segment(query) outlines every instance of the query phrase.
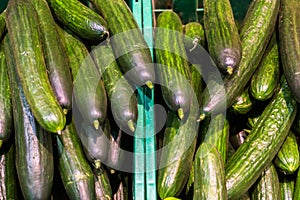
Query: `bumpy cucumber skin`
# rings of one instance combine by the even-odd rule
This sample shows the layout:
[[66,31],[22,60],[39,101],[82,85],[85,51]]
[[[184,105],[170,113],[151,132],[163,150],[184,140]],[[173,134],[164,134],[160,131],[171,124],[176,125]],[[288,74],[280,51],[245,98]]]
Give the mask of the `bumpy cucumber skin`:
[[[211,88],[206,88],[203,92],[201,107],[200,118],[202,118],[213,113],[216,114],[220,112],[224,112],[224,104],[226,105],[225,108],[229,108],[233,103],[237,96],[241,94],[245,88],[246,85],[255,71],[261,59],[273,32],[276,22],[279,9],[279,1],[273,0],[263,0],[259,1],[252,1],[249,8],[240,31],[240,35],[242,44],[242,57],[237,72],[230,76],[225,77],[224,82],[216,82],[212,84]],[[211,91],[215,92],[211,96]],[[224,91],[225,88],[225,95]]]
[[190,74],[188,65],[187,56],[184,48],[182,23],[179,17],[175,12],[171,11],[165,11],[158,16],[156,24],[155,43],[156,50],[155,51],[156,61],[160,66],[157,72],[159,80],[162,85],[162,94],[164,99],[166,103],[170,109],[176,112],[181,109],[186,113],[190,108],[192,93],[189,84]]
[[52,188],[54,172],[54,167],[52,149],[52,143],[51,134],[47,133],[38,123],[35,119],[30,107],[25,97],[22,86],[20,82],[15,68],[14,67],[14,62],[9,42],[8,41],[8,37],[6,37],[4,43],[6,57],[7,61],[10,84],[12,91],[13,114],[15,133],[15,164],[22,193],[25,199],[48,199],[50,196]]
[[300,164],[300,162],[299,151],[296,137],[293,132],[290,131],[274,160],[275,165],[279,168],[279,170],[286,174],[293,174],[298,168]]
[[224,163],[219,152],[215,146],[207,142],[203,142],[200,146],[197,151],[195,156],[194,167],[194,178],[195,176],[193,200],[204,199],[217,199],[215,200],[223,199],[227,199],[227,194],[225,180],[225,170]]
[[1,43],[0,52],[0,78],[1,76],[0,83],[0,134],[0,141],[1,139],[3,143],[4,142],[8,140],[11,134],[13,127],[12,103],[11,100],[11,91],[9,82],[8,71],[6,61],[6,55],[5,57],[3,42]]
[[251,194],[251,198],[257,200],[269,200],[267,199],[274,200],[280,200],[281,198],[280,188],[278,175],[276,169],[275,165],[271,163],[263,172],[261,176],[253,186],[253,190]]
[[225,168],[226,170],[226,185],[228,193],[228,198],[237,198],[249,189],[251,185],[255,182],[267,165],[272,161],[287,135],[290,127],[295,117],[297,110],[296,103],[291,94],[288,86],[284,77],[281,78],[281,87],[275,97],[265,109],[259,119],[259,120],[254,126],[251,132],[247,137],[244,143],[238,148],[236,152],[226,164]]
[[280,55],[282,63],[282,67],[288,83],[295,98],[300,103],[300,36],[299,38],[300,20],[299,22],[300,14],[299,12],[300,8],[300,2],[296,0],[283,0],[279,2],[281,6],[279,17],[279,23],[278,27],[279,33],[279,43]]
[[274,92],[277,87],[279,80],[280,76],[279,59],[279,52],[277,43],[276,42],[269,52],[265,55],[260,64],[257,70],[254,74],[251,79],[250,91],[252,96],[256,99],[262,101],[268,100],[269,99],[273,96]]
[[58,20],[66,26],[72,31],[82,38],[93,41],[101,41],[105,39],[108,35],[107,22],[98,14],[92,10],[87,7],[78,0],[70,0],[66,1],[60,0],[47,0],[48,3],[52,11]]
[[66,122],[66,118],[52,90],[48,77],[45,63],[42,50],[42,45],[39,36],[39,26],[36,12],[31,3],[24,0],[18,1],[13,0],[8,3],[6,14],[6,24],[8,31],[8,35],[13,54],[16,69],[27,100],[37,121],[47,131],[55,133],[61,131],[64,127]]
[[72,122],[66,126],[61,135],[56,135],[56,140],[58,156],[58,167],[61,178],[66,191],[70,199],[89,199],[94,200],[96,199],[95,194],[94,178],[93,173],[89,164],[84,155],[80,141],[80,140],[76,132],[75,124]]
[[65,109],[64,113],[71,109],[72,103],[72,81],[68,61],[66,58],[65,50],[63,48],[62,42],[56,28],[56,24],[54,20],[51,12],[46,0],[32,0],[31,2],[37,13],[39,24],[41,38],[43,49],[45,61],[48,72],[48,76],[54,93],[59,103],[63,109]]
[[91,0],[99,11],[99,12],[107,22],[109,27],[110,32],[113,36],[110,41],[114,51],[114,53],[123,72],[126,73],[130,71],[128,78],[130,81],[139,86],[145,84],[150,88],[152,88],[155,81],[155,71],[152,62],[151,54],[149,48],[139,27],[131,11],[124,0]]

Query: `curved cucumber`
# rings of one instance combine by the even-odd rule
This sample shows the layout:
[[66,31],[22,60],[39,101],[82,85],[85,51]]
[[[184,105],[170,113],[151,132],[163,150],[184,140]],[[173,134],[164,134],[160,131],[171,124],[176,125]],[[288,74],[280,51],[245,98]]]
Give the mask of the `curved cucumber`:
[[64,127],[66,122],[66,118],[54,94],[50,83],[48,77],[42,49],[42,45],[40,39],[38,18],[35,10],[31,3],[25,0],[11,0],[7,6],[6,15],[6,24],[8,31],[9,40],[15,62],[15,67],[24,91],[24,94],[36,119],[45,130],[56,133],[61,131]]
[[38,17],[40,34],[43,48],[44,56],[50,83],[51,83],[52,89],[59,103],[63,109],[65,114],[71,109],[72,103],[72,82],[70,70],[68,61],[66,57],[65,50],[63,49],[62,42],[56,28],[56,25],[49,7],[46,0],[32,0],[31,2],[35,9]]
[[47,0],[48,3],[52,11],[58,20],[79,36],[83,38],[88,40],[99,41],[104,40],[108,35],[107,24],[105,20],[98,14],[92,10],[87,7],[78,0],[70,0],[66,1],[60,0]]
[[297,111],[296,103],[291,94],[285,79],[283,75],[281,82],[281,88],[273,99],[264,110],[258,121],[255,123],[253,128],[243,144],[239,147],[235,153],[227,163],[225,167],[226,171],[226,185],[228,193],[228,198],[237,198],[242,194],[247,191],[258,178],[267,165],[271,162],[276,155],[284,141],[288,133],[289,129]]

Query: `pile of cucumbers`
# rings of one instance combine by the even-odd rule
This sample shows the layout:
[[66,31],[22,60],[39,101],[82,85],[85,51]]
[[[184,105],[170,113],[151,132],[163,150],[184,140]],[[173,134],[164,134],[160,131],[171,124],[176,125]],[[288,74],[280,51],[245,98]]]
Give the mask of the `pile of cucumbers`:
[[297,106],[300,102],[300,11],[300,0],[261,0],[251,1],[243,21],[235,19],[230,0],[203,0],[203,17],[198,19],[196,15],[184,21],[179,6],[185,1],[176,1],[172,9],[163,11],[155,16],[153,57],[133,14],[124,0],[9,0],[6,8],[0,15],[0,199],[111,199],[120,200],[133,198],[132,184],[133,162],[125,153],[133,153],[133,137],[138,125],[138,99],[136,89],[142,87],[155,90],[155,103],[162,105],[166,112],[166,119],[162,119],[163,115],[156,114],[157,168],[157,199],[300,199],[300,157],[299,153],[300,113]]

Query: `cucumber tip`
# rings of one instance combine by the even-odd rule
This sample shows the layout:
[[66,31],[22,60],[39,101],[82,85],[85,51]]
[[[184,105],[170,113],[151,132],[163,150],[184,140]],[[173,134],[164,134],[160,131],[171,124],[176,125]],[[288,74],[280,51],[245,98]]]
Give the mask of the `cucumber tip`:
[[197,121],[199,122],[205,119],[205,114],[201,114],[199,117],[199,119]]
[[153,83],[150,81],[146,81],[145,85],[150,89],[154,88],[153,87]]
[[59,129],[57,132],[58,135],[61,135],[62,133],[61,129],[60,131]]
[[99,161],[98,159],[94,161],[94,165],[96,169],[98,169],[102,166],[101,165],[100,159]]
[[130,129],[130,131],[134,132],[135,130],[135,125],[133,121],[134,120],[129,120],[127,124],[129,129]]
[[178,113],[178,117],[182,120],[184,117],[184,112],[182,108],[179,108],[177,112]]
[[233,74],[233,67],[231,66],[227,66],[227,72],[229,75]]
[[64,108],[63,111],[64,115],[67,115],[68,111],[68,109]]
[[95,129],[98,130],[99,128],[99,121],[98,120],[94,120],[93,124]]

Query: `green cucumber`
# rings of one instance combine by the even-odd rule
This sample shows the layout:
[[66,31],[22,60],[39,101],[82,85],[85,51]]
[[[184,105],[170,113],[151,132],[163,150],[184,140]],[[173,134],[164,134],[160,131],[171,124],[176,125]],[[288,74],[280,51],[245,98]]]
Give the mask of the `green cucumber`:
[[263,172],[260,177],[257,181],[253,186],[253,190],[251,194],[251,198],[257,200],[265,200],[269,199],[276,200],[280,200],[281,198],[280,188],[278,175],[276,169],[275,165],[271,163]]
[[56,18],[73,32],[79,36],[85,39],[93,41],[101,41],[105,39],[108,35],[107,22],[98,14],[83,4],[78,0],[70,0],[66,1],[60,0],[47,0],[50,7]]
[[22,193],[25,199],[47,199],[50,197],[53,181],[54,171],[54,167],[52,149],[52,142],[51,135],[44,130],[35,119],[28,102],[27,101],[20,81],[15,68],[15,61],[12,52],[12,47],[11,47],[7,37],[5,37],[4,45],[9,75],[10,85],[12,93],[13,115],[15,135],[15,165]]
[[93,171],[94,175],[95,187],[96,199],[99,200],[112,200],[112,190],[108,175],[106,170],[102,164],[99,168],[95,168]]
[[236,114],[240,114],[243,115],[247,113],[252,109],[253,105],[253,100],[250,96],[249,87],[247,87],[236,99],[231,107],[232,112]]
[[300,198],[300,171],[298,168],[297,173],[295,173],[296,178],[295,181],[294,189],[293,198],[295,200],[299,200]]
[[281,199],[284,200],[291,200],[295,199],[293,198],[295,183],[292,177],[283,177],[281,181],[280,179],[279,185],[280,183]]
[[0,52],[0,78],[1,76],[0,83],[0,148],[2,144],[2,143],[8,140],[12,132],[13,126],[12,101],[11,103],[11,92],[8,74],[8,72],[5,53],[4,52],[3,42],[1,43]]
[[280,76],[279,57],[278,45],[275,41],[275,45],[274,42],[271,50],[266,53],[265,54],[261,62],[258,67],[257,71],[254,74],[251,79],[250,91],[252,96],[256,99],[262,101],[264,101],[270,99],[273,95],[275,90],[276,90],[279,80]]
[[194,168],[195,172],[194,177],[194,191],[193,198],[194,200],[203,199],[214,199],[218,200],[227,199],[227,195],[225,177],[225,171],[224,162],[218,150],[214,145],[207,142],[203,142],[199,147],[196,153],[195,158]]
[[25,0],[11,0],[7,6],[6,15],[6,23],[10,45],[11,45],[16,69],[27,100],[34,115],[39,124],[46,130],[50,132],[59,133],[64,127],[66,122],[66,118],[61,107],[57,101],[48,78],[40,39],[38,18],[35,10],[31,3]]
[[92,200],[96,199],[95,195],[95,191],[94,178],[92,170],[88,162],[85,157],[79,138],[77,134],[74,122],[73,121],[65,127],[61,135],[56,135],[56,143],[58,155],[57,162],[60,175],[65,189],[70,199],[88,199]]
[[226,118],[224,114],[223,115],[222,113],[215,116],[210,117],[212,118],[207,118],[201,123],[200,128],[201,126],[201,131],[202,141],[205,142],[209,143],[215,146],[219,152],[223,160],[224,165],[225,164],[227,155],[227,151],[229,140],[229,122]]
[[155,50],[156,62],[159,64],[157,74],[162,87],[162,95],[168,107],[173,111],[177,112],[180,119],[184,119],[184,114],[188,112],[190,108],[191,102],[192,92],[190,88],[189,81],[190,73],[182,35],[183,33],[182,25],[181,21],[179,17],[175,12],[171,11],[164,11],[158,16],[156,24],[155,43]]
[[286,174],[293,174],[298,168],[300,164],[300,162],[299,151],[296,137],[293,132],[290,131],[284,142],[275,158],[274,162],[280,171]]
[[104,83],[105,88],[108,96],[110,100],[110,104],[112,112],[114,119],[120,128],[123,130],[134,132],[136,124],[138,112],[137,109],[137,98],[132,87],[124,77],[115,59],[111,46],[108,44],[106,45],[99,45],[92,50],[91,54],[99,70]]
[[10,140],[1,147],[0,152],[0,181],[1,179],[0,186],[0,199],[17,199],[17,178],[15,164],[15,146],[13,140]]
[[299,19],[300,15],[299,11],[300,7],[300,2],[296,0],[281,0],[280,3],[280,9],[278,29],[279,31],[279,39],[280,59],[281,57],[283,71],[286,77],[289,86],[296,100],[300,103],[300,39],[299,34],[300,24]]
[[72,83],[71,74],[69,68],[68,60],[66,58],[65,50],[63,49],[62,42],[56,28],[56,24],[52,16],[52,14],[46,0],[33,0],[31,1],[37,13],[39,23],[39,27],[43,49],[45,61],[47,69],[49,80],[52,86],[52,89],[59,103],[63,109],[65,114],[71,109],[72,103]]
[[186,37],[185,37],[184,41],[186,49],[190,50],[188,51],[193,51],[193,50],[197,44],[202,45],[200,46],[205,46],[205,35],[203,26],[198,22],[190,22],[184,26],[184,32]]
[[[269,0],[262,0],[260,1],[251,1],[248,11],[240,31],[240,35],[242,44],[242,57],[240,62],[238,71],[232,75],[225,78],[224,81],[215,80],[203,91],[200,115],[200,119],[204,119],[206,115],[214,114],[225,111],[224,109],[230,107],[238,96],[244,91],[245,87],[255,71],[261,59],[273,32],[276,22],[279,9],[279,1]],[[223,93],[225,88],[225,94]]]
[[214,60],[217,65],[222,71],[226,71],[229,75],[233,73],[239,64],[241,59],[242,50],[240,36],[235,22],[231,5],[229,0],[203,0],[204,17],[203,22],[204,23],[205,33],[208,45],[208,49],[211,56]]
[[240,195],[248,190],[258,178],[267,165],[271,162],[278,152],[286,137],[297,112],[296,101],[294,100],[284,77],[282,76],[280,89],[272,100],[265,109],[243,144],[239,147],[235,153],[227,163],[225,167],[226,171],[226,185],[228,193],[228,198],[238,198]]
[[4,10],[0,15],[0,39],[1,41],[4,37],[6,32],[6,24],[5,20],[6,10]]
[[108,24],[110,33],[114,36],[110,38],[111,45],[118,62],[123,72],[127,74],[127,78],[131,81],[138,86],[143,85],[147,85],[151,89],[155,80],[155,73],[149,48],[140,29],[137,24],[133,15],[131,11],[124,0],[91,0],[99,11],[99,12],[104,18]]
[[88,50],[84,44],[79,40],[58,26],[57,25],[57,29],[62,39],[70,65],[73,82],[73,106],[75,103],[84,120],[88,123],[93,125],[95,129],[98,129],[101,123],[103,123],[107,113],[107,97],[103,82],[101,78],[100,74]]

